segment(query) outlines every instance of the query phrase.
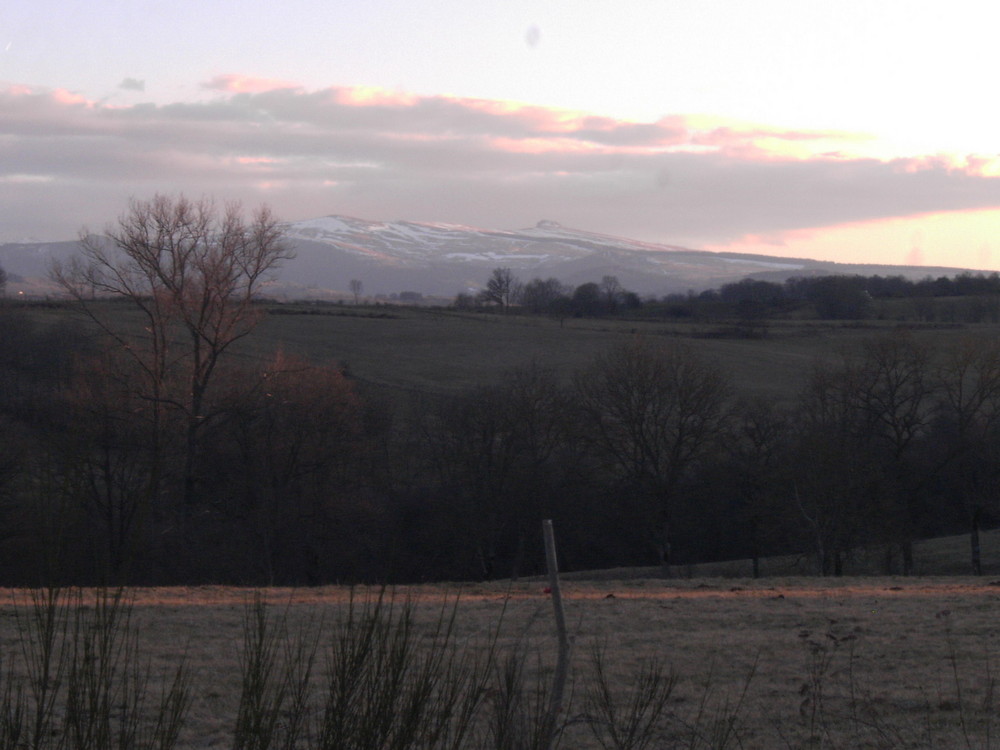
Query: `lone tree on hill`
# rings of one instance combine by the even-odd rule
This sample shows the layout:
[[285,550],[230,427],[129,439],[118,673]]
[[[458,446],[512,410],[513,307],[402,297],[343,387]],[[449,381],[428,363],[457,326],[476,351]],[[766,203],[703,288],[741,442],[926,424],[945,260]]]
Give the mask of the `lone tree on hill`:
[[355,306],[359,304],[359,298],[363,290],[363,284],[361,280],[353,279],[349,283],[349,287],[354,297]]
[[[166,412],[180,413],[185,421],[183,492],[184,508],[189,511],[195,500],[195,466],[200,431],[210,418],[207,396],[221,358],[235,342],[250,334],[263,314],[253,303],[260,286],[283,261],[294,256],[283,243],[280,225],[266,206],[258,207],[247,220],[239,204],[228,204],[220,211],[212,201],[157,195],[148,201],[132,200],[127,211],[100,237],[81,232],[82,256],[52,270],[53,279],[78,302],[87,316],[133,359],[141,374],[141,394],[153,407],[158,430]],[[121,298],[140,314],[141,324],[125,320],[99,297]]]
[[671,527],[682,481],[709,454],[723,436],[730,420],[732,387],[729,378],[713,361],[700,357],[692,348],[675,343],[651,344],[639,339],[618,345],[594,359],[590,366],[578,372],[574,380],[576,401],[583,438],[635,495],[644,500],[648,511],[649,535],[657,548],[665,573],[670,571],[672,538]]
[[485,300],[497,303],[500,307],[504,313],[510,305],[516,298],[519,293],[521,286],[510,268],[495,268],[482,294]]
[[608,313],[615,313],[625,293],[624,289],[616,276],[610,275],[604,275],[602,279],[600,287],[601,294],[603,298],[604,305]]

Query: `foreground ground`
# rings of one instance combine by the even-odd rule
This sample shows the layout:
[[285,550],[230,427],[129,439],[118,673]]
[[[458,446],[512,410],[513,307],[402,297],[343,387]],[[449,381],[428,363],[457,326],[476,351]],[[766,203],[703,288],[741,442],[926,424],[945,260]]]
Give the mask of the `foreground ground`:
[[[945,578],[884,578],[725,580],[564,582],[563,596],[574,645],[574,695],[583,695],[593,644],[602,644],[614,678],[624,687],[652,656],[665,660],[679,678],[669,709],[686,725],[732,722],[743,747],[989,747],[999,696],[994,695],[1000,580]],[[217,587],[136,589],[133,618],[139,629],[142,648],[156,673],[185,658],[194,670],[194,702],[183,733],[184,747],[229,747],[239,688],[239,657],[250,590]],[[523,645],[547,655],[556,651],[551,599],[540,582],[513,584],[459,584],[398,589],[394,596],[412,601],[420,617],[432,623],[458,597],[457,643],[474,647],[487,641],[502,619],[503,649]],[[348,588],[264,589],[273,611],[287,612],[291,622],[335,622],[350,597]],[[0,592],[0,636],[5,657],[16,647],[15,601],[24,602],[24,592]],[[577,713],[584,711],[582,700],[575,700],[562,747],[587,747]]]

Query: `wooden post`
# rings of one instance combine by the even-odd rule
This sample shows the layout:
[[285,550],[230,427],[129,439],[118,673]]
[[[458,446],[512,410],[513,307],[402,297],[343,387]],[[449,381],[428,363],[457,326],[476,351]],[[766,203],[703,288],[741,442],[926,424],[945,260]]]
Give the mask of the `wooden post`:
[[551,747],[554,741],[557,722],[563,706],[563,695],[568,673],[570,645],[566,629],[565,616],[561,598],[553,524],[551,520],[543,520],[543,530],[548,576],[558,637],[558,653],[547,722],[547,732],[548,746]]

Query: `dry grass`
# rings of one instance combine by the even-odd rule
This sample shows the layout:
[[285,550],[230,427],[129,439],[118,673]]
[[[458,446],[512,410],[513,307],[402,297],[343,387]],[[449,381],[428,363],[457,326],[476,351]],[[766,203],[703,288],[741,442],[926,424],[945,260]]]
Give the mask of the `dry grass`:
[[[991,659],[997,651],[999,585],[973,578],[847,578],[832,580],[789,578],[760,581],[700,579],[671,582],[644,580],[565,583],[564,598],[573,639],[575,692],[581,696],[589,679],[588,658],[594,644],[604,645],[610,678],[623,685],[653,657],[666,660],[679,680],[667,708],[683,721],[694,724],[708,688],[708,701],[701,710],[703,724],[737,702],[750,672],[755,672],[735,726],[744,747],[966,747],[988,747],[991,740],[986,722],[996,709]],[[133,620],[139,626],[142,651],[156,674],[169,674],[183,658],[193,669],[193,703],[182,738],[184,748],[230,745],[240,686],[238,660],[246,608],[254,592],[222,587],[136,589]],[[397,589],[394,596],[410,600],[420,618],[432,623],[459,596],[455,636],[458,646],[484,647],[502,617],[501,650],[524,646],[554,652],[551,603],[540,582],[511,585],[460,584]],[[335,622],[352,593],[346,588],[324,587],[312,589],[270,589],[263,592],[275,611],[287,612],[291,628]],[[27,604],[24,592],[6,591],[0,594],[0,643],[6,655],[18,647],[13,608]],[[580,720],[568,727],[563,747],[595,747]],[[577,700],[568,719],[581,719],[583,701]]]

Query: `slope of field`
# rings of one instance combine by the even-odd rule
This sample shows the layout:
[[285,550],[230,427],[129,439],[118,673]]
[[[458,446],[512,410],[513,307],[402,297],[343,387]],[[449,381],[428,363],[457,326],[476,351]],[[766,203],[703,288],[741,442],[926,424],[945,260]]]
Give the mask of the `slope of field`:
[[[840,349],[864,338],[897,328],[893,321],[875,321],[864,324],[790,322],[771,325],[766,337],[753,339],[739,337],[730,323],[694,324],[644,320],[556,319],[541,316],[495,315],[400,307],[358,308],[347,306],[288,306],[274,309],[243,350],[247,353],[262,353],[280,346],[313,359],[341,362],[359,381],[398,391],[416,391],[442,394],[496,381],[504,370],[534,362],[553,368],[568,381],[572,373],[614,344],[636,336],[666,340],[682,340],[712,358],[733,375],[737,387],[747,393],[761,393],[784,399],[794,398],[813,366],[823,358],[835,356]],[[935,346],[970,331],[997,330],[993,327],[923,327],[909,329]]]
[[[735,322],[719,321],[697,323],[642,319],[600,319],[490,314],[405,306],[273,305],[256,330],[231,351],[246,362],[268,359],[279,349],[316,361],[341,363],[357,381],[389,393],[449,394],[497,381],[504,371],[534,362],[550,368],[568,382],[574,373],[611,346],[637,336],[651,340],[681,341],[713,360],[732,375],[739,393],[768,395],[787,401],[795,398],[813,367],[865,338],[899,330],[903,324],[888,320],[857,322],[787,321],[770,323],[763,338],[742,338]],[[999,325],[905,324],[905,329],[934,348],[973,333],[1000,334]],[[22,311],[44,325],[77,319],[67,306],[26,306]],[[120,305],[113,308],[115,317],[142,323],[134,311]]]

